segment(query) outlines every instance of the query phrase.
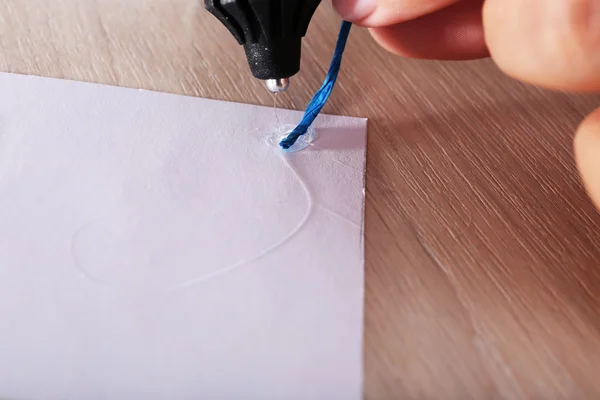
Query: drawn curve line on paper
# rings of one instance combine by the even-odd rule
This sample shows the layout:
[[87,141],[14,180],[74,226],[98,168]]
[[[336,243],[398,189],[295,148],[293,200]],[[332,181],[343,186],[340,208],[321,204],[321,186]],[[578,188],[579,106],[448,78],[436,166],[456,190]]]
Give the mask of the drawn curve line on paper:
[[294,168],[285,160],[285,156],[278,155],[293,173],[300,183],[306,195],[308,202],[307,211],[296,227],[285,237],[268,248],[247,260],[238,263],[228,267],[223,268],[214,272],[195,279],[190,280],[176,286],[171,290],[181,290],[207,281],[208,280],[230,272],[243,266],[259,260],[276,250],[288,242],[305,226],[313,212],[314,208],[314,204],[312,196],[306,184]]
[[[201,284],[218,277],[229,273],[263,258],[284,245],[292,239],[304,228],[313,212],[314,208],[313,198],[307,185],[297,172],[279,151],[275,152],[291,171],[299,182],[308,200],[307,211],[296,227],[291,230],[290,233],[264,250],[249,258],[200,276],[166,288],[152,288],[153,290],[167,293],[182,290]],[[84,224],[74,232],[71,237],[70,246],[71,256],[78,272],[87,280],[101,286],[116,289],[126,289],[128,285],[111,284],[103,280],[96,277],[85,269],[80,263],[76,254],[75,244],[77,236],[91,225],[106,217],[102,216]]]

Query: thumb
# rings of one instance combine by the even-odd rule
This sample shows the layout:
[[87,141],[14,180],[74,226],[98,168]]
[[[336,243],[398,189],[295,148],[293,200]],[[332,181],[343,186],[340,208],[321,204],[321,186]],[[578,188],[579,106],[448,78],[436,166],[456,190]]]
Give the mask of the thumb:
[[578,129],[575,139],[574,149],[576,161],[585,187],[596,207],[600,209],[600,109],[598,109],[589,116],[583,122]]

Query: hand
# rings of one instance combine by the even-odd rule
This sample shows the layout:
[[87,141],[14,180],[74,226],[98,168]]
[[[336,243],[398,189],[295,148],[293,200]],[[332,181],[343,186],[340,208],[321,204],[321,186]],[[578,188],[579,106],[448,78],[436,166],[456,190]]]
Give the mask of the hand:
[[[344,19],[369,27],[374,39],[387,50],[406,57],[449,60],[464,60],[491,56],[501,69],[510,76],[532,84],[559,90],[587,92],[600,92],[600,0],[333,0],[334,6]],[[587,118],[578,129],[575,141],[575,155],[586,189],[596,204],[600,209],[600,108]]]

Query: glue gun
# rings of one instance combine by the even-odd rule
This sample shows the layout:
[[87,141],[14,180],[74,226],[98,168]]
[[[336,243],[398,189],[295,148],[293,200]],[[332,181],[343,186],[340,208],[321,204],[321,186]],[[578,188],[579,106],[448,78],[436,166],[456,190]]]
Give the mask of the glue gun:
[[269,91],[275,93],[287,90],[290,85],[290,78],[299,72],[301,56],[301,42],[307,31],[311,19],[321,0],[205,0],[205,8],[221,22],[244,48],[250,69],[255,78],[264,80]]

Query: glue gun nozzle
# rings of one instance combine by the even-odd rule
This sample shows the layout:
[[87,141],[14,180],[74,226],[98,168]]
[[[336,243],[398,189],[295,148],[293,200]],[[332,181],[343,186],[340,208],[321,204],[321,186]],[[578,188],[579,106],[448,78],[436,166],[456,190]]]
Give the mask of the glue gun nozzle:
[[290,80],[287,78],[283,78],[279,79],[270,79],[266,80],[266,85],[268,90],[273,93],[278,93],[286,91],[289,88],[290,84]]

